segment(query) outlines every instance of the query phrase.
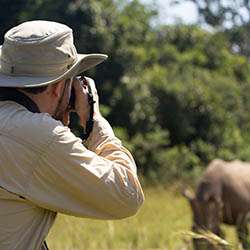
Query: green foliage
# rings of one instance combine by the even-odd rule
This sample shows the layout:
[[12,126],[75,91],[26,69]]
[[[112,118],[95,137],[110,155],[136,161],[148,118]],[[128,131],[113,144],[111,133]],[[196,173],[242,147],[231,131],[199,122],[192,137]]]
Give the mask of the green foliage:
[[157,173],[158,179],[163,183],[170,181],[182,179],[188,179],[199,176],[201,168],[201,163],[199,157],[192,152],[187,146],[183,145],[178,145],[180,146],[175,146],[170,148],[163,153],[162,157],[162,161],[159,169]]
[[[129,104],[126,108],[128,116],[123,121],[121,116],[118,125],[126,124],[128,129],[128,140],[133,144],[134,152],[139,166],[143,166],[143,173],[154,179],[168,180],[188,176],[191,172],[195,177],[207,163],[216,157],[231,160],[242,156],[245,160],[249,159],[246,148],[247,140],[247,125],[249,123],[248,109],[249,105],[248,90],[249,65],[245,57],[232,54],[227,46],[226,36],[221,33],[208,33],[196,27],[178,26],[174,27],[164,27],[157,31],[156,39],[160,53],[152,58],[153,62],[149,63],[147,67],[141,67],[141,73],[132,70],[123,77],[121,88],[116,90],[113,108],[111,112],[116,116],[123,106]],[[168,136],[162,141],[157,139],[157,143],[149,137],[153,130],[155,135],[166,131]],[[181,161],[184,153],[187,160]]]

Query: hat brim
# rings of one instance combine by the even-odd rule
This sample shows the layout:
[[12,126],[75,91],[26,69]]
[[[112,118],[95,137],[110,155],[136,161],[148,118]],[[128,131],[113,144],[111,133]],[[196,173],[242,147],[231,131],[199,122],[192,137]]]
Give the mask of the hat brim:
[[[36,76],[12,76],[0,73],[0,87],[14,87],[18,88],[39,87],[44,86],[55,83],[64,79],[67,79],[76,76],[89,69],[99,64],[105,60],[108,56],[104,54],[79,54],[78,53],[76,62],[71,66],[71,68],[64,73],[60,75],[56,76],[45,77],[41,76],[42,77]],[[0,48],[0,56],[1,54],[1,46]],[[0,72],[1,70],[1,65],[0,67]]]

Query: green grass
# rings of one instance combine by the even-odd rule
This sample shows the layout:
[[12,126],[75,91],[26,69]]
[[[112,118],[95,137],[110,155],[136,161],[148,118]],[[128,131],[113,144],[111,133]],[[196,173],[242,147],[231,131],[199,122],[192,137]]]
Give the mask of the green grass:
[[[190,249],[190,239],[182,233],[190,230],[191,220],[191,216],[189,206],[186,200],[181,196],[176,188],[164,189],[160,188],[147,188],[145,191],[145,203],[137,215],[131,218],[115,221],[106,221],[83,219],[62,215],[58,216],[55,224],[49,234],[47,242],[50,248],[54,250],[144,250],[150,250],[154,249],[161,250],[183,250]],[[237,242],[233,229],[229,227],[222,227],[226,229],[227,239],[231,244],[235,246]]]

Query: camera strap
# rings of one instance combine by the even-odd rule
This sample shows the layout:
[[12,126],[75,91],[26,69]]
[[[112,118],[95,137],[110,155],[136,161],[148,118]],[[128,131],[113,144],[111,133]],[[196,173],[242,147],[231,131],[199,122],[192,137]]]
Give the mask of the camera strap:
[[31,112],[36,113],[40,113],[40,111],[38,107],[34,101],[32,100],[26,95],[19,91],[15,89],[7,88],[1,88],[0,91],[0,101],[13,101],[25,107],[25,108]]

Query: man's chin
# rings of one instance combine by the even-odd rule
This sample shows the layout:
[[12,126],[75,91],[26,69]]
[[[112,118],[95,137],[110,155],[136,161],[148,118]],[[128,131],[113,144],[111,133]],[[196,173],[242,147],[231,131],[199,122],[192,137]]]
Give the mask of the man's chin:
[[69,117],[70,112],[68,110],[63,113],[55,114],[53,117],[54,119],[62,122],[64,126],[68,126],[70,121],[70,115]]
[[66,111],[63,116],[63,118],[62,123],[65,125],[63,126],[68,126],[70,122],[70,112],[68,111]]

